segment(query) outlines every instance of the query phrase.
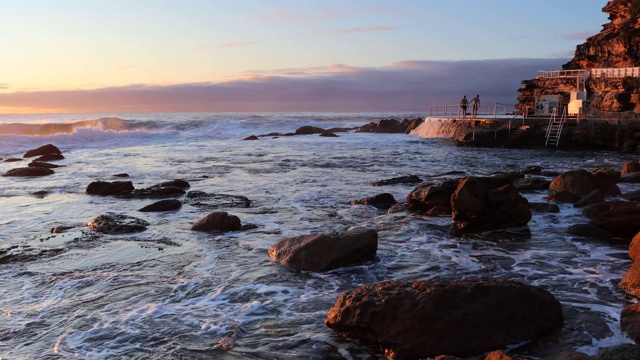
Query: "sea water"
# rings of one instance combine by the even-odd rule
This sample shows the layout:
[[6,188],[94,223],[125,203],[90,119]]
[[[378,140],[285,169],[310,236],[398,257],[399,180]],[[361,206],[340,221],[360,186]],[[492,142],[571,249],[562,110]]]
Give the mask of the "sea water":
[[[566,350],[576,350],[595,355],[601,348],[630,342],[619,329],[619,312],[634,301],[616,286],[630,264],[626,247],[568,235],[568,226],[589,221],[569,204],[560,204],[560,213],[534,214],[527,228],[461,236],[451,232],[451,218],[401,213],[390,215],[369,206],[349,206],[349,201],[386,192],[402,201],[416,184],[372,187],[374,181],[413,174],[427,181],[441,181],[443,173],[458,171],[469,177],[522,169],[535,164],[550,172],[607,167],[619,169],[635,156],[593,151],[484,149],[456,146],[447,138],[423,138],[408,135],[341,132],[338,137],[302,136],[268,136],[256,141],[241,140],[250,135],[293,132],[303,125],[350,128],[385,118],[412,119],[422,114],[322,113],[217,114],[173,113],[166,114],[0,115],[0,158],[21,157],[27,150],[51,143],[59,147],[65,156],[53,175],[39,178],[0,177],[0,248],[23,258],[0,265],[0,359],[112,359],[376,359],[385,357],[377,346],[349,341],[323,325],[329,309],[343,292],[385,280],[421,280],[484,277],[522,281],[549,290],[563,305],[565,323],[563,329],[538,341],[514,345],[512,352],[536,358]],[[355,227],[373,228],[379,232],[379,247],[375,262],[320,273],[295,271],[270,260],[267,249],[281,238],[315,233],[342,232]],[[192,190],[249,197],[250,208],[207,208],[186,203],[178,212],[142,213],[137,210],[155,200],[118,198],[85,195],[86,186],[93,181],[131,180],[138,189],[177,178],[188,180]],[[134,216],[150,222],[149,230],[133,235],[98,235],[85,226],[92,218],[109,212]],[[256,228],[222,234],[190,231],[192,224],[212,211],[227,211]],[[28,162],[0,162],[0,174]],[[523,192],[529,201],[542,201],[545,191]],[[57,226],[73,227],[63,234],[50,234],[50,229]],[[624,185],[623,192],[635,190],[634,185]],[[112,176],[126,172],[127,180]]]

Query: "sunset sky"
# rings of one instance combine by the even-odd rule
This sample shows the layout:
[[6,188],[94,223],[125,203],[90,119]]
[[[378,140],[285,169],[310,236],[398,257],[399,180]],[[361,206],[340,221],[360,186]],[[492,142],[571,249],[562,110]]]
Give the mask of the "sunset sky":
[[607,0],[460,0],[456,1],[432,0],[344,0],[340,1],[262,0],[90,0],[0,0],[0,113],[79,112],[224,111],[419,111],[434,103],[456,103],[463,93],[469,95],[482,94],[486,102],[515,103],[521,80],[534,78],[538,69],[555,70],[572,57],[576,46],[598,32],[608,19],[601,10]]

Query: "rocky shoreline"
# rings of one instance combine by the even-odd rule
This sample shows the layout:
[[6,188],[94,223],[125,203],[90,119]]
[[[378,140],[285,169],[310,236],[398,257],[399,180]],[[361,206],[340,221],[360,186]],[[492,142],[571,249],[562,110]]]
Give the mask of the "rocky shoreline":
[[[509,344],[538,339],[557,331],[563,324],[562,306],[549,291],[519,282],[478,278],[444,281],[421,281],[409,283],[394,281],[364,285],[343,294],[330,311],[324,323],[347,339],[357,339],[379,345],[388,356],[396,358],[437,358],[514,359],[519,357],[507,354]],[[640,184],[640,162],[627,162],[621,170],[606,168],[549,173],[534,165],[518,172],[500,173],[483,177],[456,177],[457,171],[440,175],[438,180],[425,181],[414,175],[381,180],[371,185],[375,187],[415,183],[415,188],[400,203],[387,192],[352,201],[351,206],[371,206],[390,214],[406,212],[421,216],[451,217],[451,232],[476,233],[508,228],[526,228],[534,213],[558,211],[556,203],[572,203],[591,221],[567,229],[568,234],[629,246],[630,258],[634,261],[640,257],[640,190],[622,194],[618,183]],[[213,211],[193,223],[192,230],[219,233],[252,229],[255,225],[243,224],[239,217],[216,208],[251,207],[251,200],[240,195],[210,194],[197,190],[187,191],[191,186],[186,180],[174,179],[142,189],[135,189],[131,181],[93,181],[85,189],[86,196],[110,196],[121,199],[150,199],[157,200],[138,211],[179,211],[184,201]],[[268,256],[277,262],[296,271],[322,272],[347,266],[371,264],[375,260],[378,249],[378,234],[375,230],[356,229],[345,233],[321,233],[281,239],[270,248]],[[50,231],[55,234],[75,229],[81,231],[85,238],[143,232],[151,225],[143,219],[116,213],[105,213],[92,219],[85,225],[61,224]],[[0,250],[0,263],[16,263],[54,256],[67,251],[63,248],[39,252],[27,247]],[[361,127],[356,131],[406,133],[420,126],[421,118],[403,122],[386,120]],[[636,341],[640,341],[640,307],[633,305],[621,310],[621,329]],[[631,296],[640,297],[640,262],[635,261],[618,285]],[[602,352],[596,359],[637,359],[640,347],[623,345]],[[4,176],[50,176],[53,172],[46,165],[9,170]],[[62,151],[50,144],[26,153],[23,157],[44,156],[48,159],[63,158]],[[546,189],[549,196],[537,203],[530,203],[519,192]],[[595,359],[585,354],[573,352],[557,355],[563,359]],[[329,131],[317,128],[306,127],[295,135],[325,134]],[[24,169],[45,169],[50,171],[36,175]],[[127,174],[115,174],[119,179]]]

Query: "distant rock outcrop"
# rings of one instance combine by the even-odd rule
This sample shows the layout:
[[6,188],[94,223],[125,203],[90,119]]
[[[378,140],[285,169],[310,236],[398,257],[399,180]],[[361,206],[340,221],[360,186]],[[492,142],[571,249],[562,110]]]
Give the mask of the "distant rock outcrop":
[[[613,0],[608,2],[602,11],[609,14],[610,23],[603,25],[601,32],[587,39],[585,43],[577,46],[573,59],[562,66],[564,70],[603,68],[615,68],[636,67],[640,66],[640,2],[636,0]],[[640,79],[629,77],[622,77],[616,78],[591,76],[585,83],[587,94],[587,103],[592,109],[609,112],[623,112],[630,111],[640,113]],[[536,99],[541,95],[561,95],[561,105],[566,105],[570,98],[569,92],[574,90],[577,85],[575,79],[549,78],[537,78],[523,81],[523,87],[519,90],[520,94],[518,106],[522,112],[526,109],[531,113],[535,110]]]

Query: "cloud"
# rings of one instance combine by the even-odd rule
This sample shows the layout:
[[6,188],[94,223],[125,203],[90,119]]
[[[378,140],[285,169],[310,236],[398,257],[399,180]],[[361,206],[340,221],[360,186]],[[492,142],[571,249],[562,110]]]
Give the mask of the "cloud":
[[316,34],[325,35],[338,34],[342,34],[363,33],[370,32],[391,31],[396,30],[396,28],[388,26],[375,26],[371,27],[358,27],[343,29],[339,30],[329,31],[316,32]]
[[341,64],[323,67],[272,70],[221,83],[204,82],[161,86],[140,84],[87,90],[59,91],[35,91],[7,93],[0,93],[0,107],[25,109],[35,112],[51,109],[63,109],[70,112],[155,112],[186,111],[211,112],[234,111],[240,112],[283,111],[428,111],[429,105],[456,103],[462,95],[481,94],[484,104],[498,103],[505,104],[515,104],[522,80],[535,78],[538,70],[560,69],[561,65],[570,59],[513,59],[458,61],[403,61],[377,68],[356,68]]
[[559,52],[548,55],[551,57],[557,58],[558,57],[573,57],[575,54],[575,50],[566,50],[568,51]]
[[10,87],[6,84],[0,84],[0,90],[10,89],[8,88]]
[[575,32],[573,33],[567,34],[562,37],[562,39],[569,41],[575,42],[576,41],[584,41],[588,38],[598,33],[590,32]]

